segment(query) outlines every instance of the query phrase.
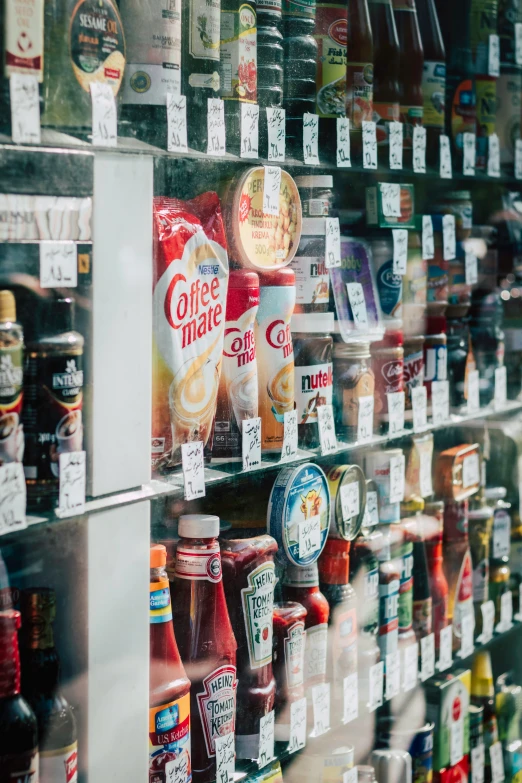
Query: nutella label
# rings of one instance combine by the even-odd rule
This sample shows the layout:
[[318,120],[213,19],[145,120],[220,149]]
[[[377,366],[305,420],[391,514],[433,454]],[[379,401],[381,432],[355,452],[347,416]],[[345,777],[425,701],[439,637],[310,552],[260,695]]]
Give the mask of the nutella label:
[[198,707],[204,732],[207,754],[210,758],[216,754],[215,742],[218,737],[223,737],[235,731],[236,695],[237,684],[236,667],[231,665],[224,665],[215,670],[203,680],[203,691],[197,694]]
[[260,668],[271,662],[272,658],[273,614],[274,592],[276,580],[274,563],[268,562],[261,565],[248,575],[248,587],[241,590],[242,605],[248,645],[250,664],[252,669]]
[[325,259],[320,257],[298,257],[296,256],[291,263],[290,267],[294,270],[296,277],[296,304],[304,305],[314,304],[312,305],[328,304],[329,298],[329,272],[325,265]]
[[178,545],[176,553],[176,563],[175,572],[176,576],[183,579],[198,580],[204,580],[216,583],[221,581],[222,576],[221,561],[219,544],[205,550],[197,549],[189,549]]
[[332,363],[326,363],[308,366],[296,366],[294,377],[296,406],[299,424],[312,423],[317,423],[317,407],[332,403],[333,377]]
[[303,621],[293,624],[288,630],[287,636],[284,640],[285,660],[286,673],[288,686],[290,688],[302,685],[304,681],[305,646],[306,634]]

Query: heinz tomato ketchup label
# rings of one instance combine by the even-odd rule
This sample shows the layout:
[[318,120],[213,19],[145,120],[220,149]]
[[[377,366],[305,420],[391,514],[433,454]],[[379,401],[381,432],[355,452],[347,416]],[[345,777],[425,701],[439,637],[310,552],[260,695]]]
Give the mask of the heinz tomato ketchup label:
[[176,199],[154,198],[154,275],[153,314],[154,318],[152,464],[159,471],[181,462],[181,444],[193,441],[203,441],[207,453],[211,446],[212,426],[220,380],[228,277],[228,257],[219,201],[216,193],[206,193],[186,203]]

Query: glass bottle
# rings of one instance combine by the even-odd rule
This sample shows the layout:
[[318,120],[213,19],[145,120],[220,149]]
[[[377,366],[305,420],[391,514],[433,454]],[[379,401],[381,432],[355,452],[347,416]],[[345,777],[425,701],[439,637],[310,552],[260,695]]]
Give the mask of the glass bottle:
[[407,150],[412,148],[414,125],[423,125],[423,96],[422,87],[424,60],[423,47],[419,27],[415,0],[393,0],[394,13],[400,48],[399,71],[400,113],[403,126],[403,147]]
[[283,105],[286,112],[286,132],[288,149],[293,147],[298,155],[303,151],[298,147],[302,140],[303,113],[315,113],[317,59],[318,49],[317,42],[314,36],[316,20],[316,0],[306,0],[302,2],[295,0],[282,0],[283,43],[284,61]]
[[394,14],[391,0],[369,0],[369,10],[373,39],[374,61],[373,118],[376,123],[377,141],[379,146],[387,146],[389,138],[388,122],[400,120],[399,71],[400,50]]
[[425,514],[422,519],[422,524],[425,543],[432,607],[433,631],[435,635],[435,645],[437,651],[440,647],[440,631],[448,625],[448,607],[449,595],[448,584],[443,567],[443,533],[444,503],[440,501],[433,501],[425,504]]
[[487,507],[471,508],[468,513],[469,535],[469,540],[472,562],[473,573],[472,577],[473,589],[473,597],[476,633],[482,633],[482,616],[481,605],[488,600],[490,540],[493,518],[492,510]]
[[362,154],[362,122],[373,120],[373,38],[367,0],[348,0],[347,9],[347,54],[346,77],[346,116],[350,119],[351,142],[353,151]]
[[490,655],[488,651],[480,651],[475,654],[472,665],[471,690],[471,703],[484,708],[483,719],[483,731],[485,750],[485,764],[484,777],[485,783],[491,783],[492,777],[490,750],[491,746],[499,740],[496,710],[494,682]]
[[401,571],[398,606],[399,636],[399,646],[407,646],[416,639],[413,627],[413,605],[414,583],[413,571],[414,565],[414,542],[416,537],[415,526],[415,516],[424,506],[422,499],[414,496],[409,500],[401,503],[401,521],[399,525],[400,529],[401,541],[400,553],[401,557]]
[[398,616],[399,592],[402,567],[401,547],[402,543],[402,533],[399,525],[379,525],[383,536],[382,545],[378,552],[377,556],[379,563],[379,620],[378,643],[381,655],[386,671],[386,656],[398,652],[398,633],[399,621]]
[[0,292],[0,365],[2,369],[0,373],[0,461],[3,463],[23,460],[24,436],[21,424],[23,397],[23,369],[24,337],[22,327],[16,320],[16,303],[12,291],[4,290]]
[[319,115],[319,150],[330,160],[335,160],[336,152],[336,122],[337,118],[346,116],[346,81],[347,43],[347,3],[320,0],[317,4],[315,34],[317,46],[316,97],[315,113]]
[[443,539],[443,566],[448,585],[448,620],[453,626],[453,650],[459,649],[462,635],[462,620],[465,615],[471,615],[474,623],[473,589],[473,571],[468,534],[468,501],[461,502],[445,501]]
[[306,640],[305,622],[307,611],[302,605],[296,602],[287,601],[274,603],[273,626],[273,669],[276,682],[275,717],[275,741],[288,743],[290,739],[291,719],[290,714],[291,704],[304,697],[305,650]]
[[414,539],[413,548],[413,628],[417,641],[433,632],[433,604],[430,586],[426,548],[424,537],[424,529],[422,512],[425,506],[424,501],[420,502],[421,498],[414,498],[419,510],[411,520],[406,520],[403,524],[412,525],[412,534]]
[[440,135],[444,132],[445,114],[446,68],[446,53],[434,0],[416,0],[419,25],[424,53],[424,60],[422,86],[423,98],[423,124],[426,128],[427,138],[427,144],[426,153],[428,162],[435,165],[439,159]]

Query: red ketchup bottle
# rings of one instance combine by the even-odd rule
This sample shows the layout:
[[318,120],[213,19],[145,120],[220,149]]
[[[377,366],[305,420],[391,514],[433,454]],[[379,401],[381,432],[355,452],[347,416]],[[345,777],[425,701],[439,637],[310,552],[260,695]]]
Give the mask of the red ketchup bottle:
[[184,662],[191,676],[192,756],[193,778],[199,783],[206,783],[216,778],[216,739],[235,731],[237,677],[236,672],[236,652],[237,646],[228,612],[223,585],[220,549],[218,539],[220,528],[219,517],[212,515],[193,514],[180,516],[178,528],[180,539],[177,547],[174,583],[176,612],[174,620],[179,637],[183,638]]
[[448,625],[448,608],[449,594],[448,583],[443,568],[443,535],[444,501],[433,501],[425,504],[425,514],[422,519],[428,569],[430,589],[432,600],[432,624],[435,637],[435,646],[438,651],[440,647],[440,631]]
[[166,560],[166,548],[162,545],[155,545],[150,548],[150,662],[149,687],[149,783],[166,783],[169,770],[177,770],[176,779],[190,781],[192,777],[190,753],[190,684],[181,661],[174,633],[169,585],[165,568]]
[[257,759],[259,755],[260,720],[273,710],[275,698],[276,686],[272,668],[273,608],[274,590],[276,581],[274,559],[278,548],[277,543],[271,536],[265,534],[253,537],[223,539],[221,543],[222,559],[226,596],[230,617],[238,645],[237,655],[238,677],[236,735],[236,754],[238,759]]
[[281,742],[288,742],[290,738],[290,705],[305,697],[304,684],[304,658],[306,638],[305,623],[307,611],[300,603],[287,601],[274,604],[273,619],[273,671],[276,682],[275,717],[275,740]]

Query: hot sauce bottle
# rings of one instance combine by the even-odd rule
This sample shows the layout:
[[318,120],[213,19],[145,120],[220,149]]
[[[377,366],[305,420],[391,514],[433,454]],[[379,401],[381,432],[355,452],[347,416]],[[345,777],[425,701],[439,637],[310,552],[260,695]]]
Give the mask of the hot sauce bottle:
[[483,733],[485,749],[485,762],[484,777],[485,783],[491,783],[492,775],[490,747],[499,740],[495,698],[495,692],[490,655],[488,651],[479,651],[474,657],[472,666],[471,689],[471,703],[483,708]]
[[273,623],[273,670],[277,686],[275,704],[275,741],[287,742],[290,738],[290,705],[294,702],[304,698],[304,659],[306,638],[305,623],[307,611],[302,605],[296,602],[287,601],[274,604]]
[[444,561],[443,565],[449,588],[448,615],[448,621],[453,623],[453,650],[460,649],[462,634],[462,621],[464,616],[469,614],[474,622],[472,562],[468,534],[468,500],[459,502],[451,501],[446,502],[444,511],[443,550]]
[[415,0],[393,0],[394,13],[400,48],[399,76],[400,106],[401,121],[404,125],[403,132],[403,145],[411,150],[413,142],[413,126],[423,124],[423,95],[422,86],[424,59],[424,55],[417,16]]
[[443,568],[443,530],[444,504],[441,500],[425,504],[425,515],[422,519],[422,523],[426,552],[430,591],[432,602],[432,617],[433,631],[435,635],[435,646],[438,651],[440,644],[440,631],[448,625],[448,583]]
[[347,54],[346,77],[346,115],[350,121],[350,128],[354,149],[362,153],[362,122],[373,120],[373,40],[367,0],[348,0],[347,29]]
[[192,778],[190,751],[190,682],[187,677],[180,657],[174,633],[169,585],[166,569],[166,548],[162,545],[154,545],[150,551],[150,662],[149,687],[149,783],[166,783],[168,769],[177,769],[176,779],[188,783]]
[[369,9],[373,38],[374,60],[373,118],[376,123],[377,143],[384,146],[388,144],[389,136],[388,122],[400,120],[400,105],[398,80],[400,51],[396,27],[391,0],[369,0]]
[[424,64],[422,84],[423,100],[423,124],[427,132],[427,160],[435,165],[439,157],[440,135],[444,132],[445,114],[446,68],[446,55],[434,0],[416,0],[418,13],[418,19],[424,53]]
[[237,677],[236,672],[236,652],[237,646],[228,612],[223,585],[220,551],[218,540],[220,528],[219,517],[212,515],[193,514],[180,516],[178,528],[180,539],[177,547],[174,584],[175,590],[175,613],[174,622],[179,637],[183,639],[182,656],[191,676],[191,706],[192,764],[194,780],[205,783],[216,778],[216,739],[234,732],[235,724]]
[[413,580],[413,589],[412,622],[413,630],[418,641],[432,632],[432,599],[430,590],[426,551],[423,535],[421,514],[425,506],[424,499],[414,496],[406,503],[401,504],[401,510],[403,517],[402,524],[403,528],[408,534],[412,541],[412,548],[413,566],[412,570]]

